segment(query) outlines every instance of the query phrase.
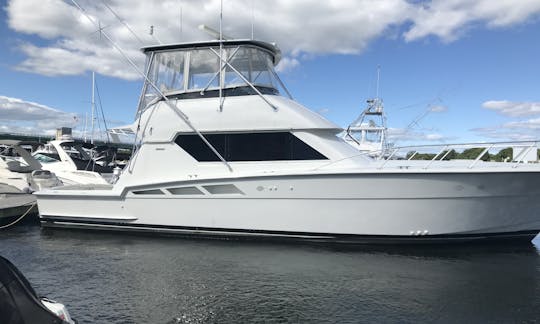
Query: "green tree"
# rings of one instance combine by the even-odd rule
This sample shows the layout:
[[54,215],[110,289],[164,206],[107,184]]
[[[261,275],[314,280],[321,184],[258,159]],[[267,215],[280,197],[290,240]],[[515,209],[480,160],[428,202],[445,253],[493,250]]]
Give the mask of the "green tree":
[[406,156],[407,159],[410,159],[413,155],[412,160],[429,160],[433,159],[434,156],[435,158],[435,154],[427,153],[419,153],[415,154],[414,155],[415,151],[409,151]]
[[[465,150],[461,153],[458,156],[459,159],[464,159],[473,160],[477,158],[482,152],[485,148],[471,148]],[[481,160],[486,161],[490,160],[490,156],[488,152],[486,152],[481,158]]]
[[450,160],[458,158],[459,154],[453,149],[448,152],[449,151],[445,151],[440,154],[438,158],[440,159],[441,157],[445,156],[444,159],[445,160]]
[[505,148],[500,151],[492,157],[493,160],[499,162],[508,161],[506,160],[511,161],[513,157],[513,149],[510,147],[506,148]]

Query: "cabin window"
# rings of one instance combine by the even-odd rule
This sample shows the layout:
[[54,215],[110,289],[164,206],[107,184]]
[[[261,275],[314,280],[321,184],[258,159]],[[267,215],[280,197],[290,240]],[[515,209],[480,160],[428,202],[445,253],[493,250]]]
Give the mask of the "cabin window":
[[38,153],[32,156],[41,163],[48,163],[59,162],[60,160],[60,156],[59,158],[58,154],[49,154],[47,155],[43,153]]
[[[167,94],[173,91],[177,91],[184,88],[184,70],[185,52],[160,52],[155,54],[150,72],[148,77],[152,80],[162,93]],[[144,98],[144,105],[147,105],[160,95],[158,93],[151,85],[146,85],[146,92]]]
[[[271,56],[267,53],[251,47],[242,47],[237,50],[233,48],[227,49],[227,56],[229,59],[229,63],[247,80],[253,84],[266,87],[276,88],[272,74],[273,65]],[[230,67],[228,65],[225,69],[225,87],[247,86],[246,82]]]
[[[220,154],[228,161],[267,161],[290,160],[323,160],[327,158],[307,144],[288,132],[275,132],[271,133],[208,134],[203,135]],[[199,135],[178,135],[174,142],[198,161],[204,162],[221,161],[212,151],[202,140]]]
[[199,89],[204,89],[208,87],[208,89],[217,88],[219,87],[219,79],[216,74],[219,70],[219,59],[212,51],[204,49],[205,50],[193,50],[191,53],[191,57],[189,71],[189,82],[188,89],[192,90]]

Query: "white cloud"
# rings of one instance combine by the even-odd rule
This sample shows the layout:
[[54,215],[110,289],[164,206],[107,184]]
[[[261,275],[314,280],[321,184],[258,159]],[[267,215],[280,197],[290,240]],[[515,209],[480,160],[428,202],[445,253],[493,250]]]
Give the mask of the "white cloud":
[[536,140],[540,138],[540,118],[532,118],[534,119],[511,121],[498,125],[488,127],[476,128],[470,130],[481,136],[501,140],[519,141]]
[[430,106],[429,109],[430,112],[434,112],[437,113],[442,112],[446,112],[448,109],[448,107],[440,105],[436,105],[434,106]]
[[281,73],[288,72],[292,70],[300,64],[300,63],[297,58],[283,57],[280,61],[278,65],[276,67],[276,71]]
[[[434,132],[419,130],[400,128],[388,128],[388,136],[389,142],[418,142],[416,143],[425,142],[438,142],[443,143],[455,139],[455,138],[447,136]],[[397,145],[400,146],[401,144]]]
[[[268,2],[255,2],[248,0],[230,0],[224,2],[224,33],[239,38],[251,38],[251,24],[253,16],[255,38],[276,42],[284,52],[284,58],[278,67],[279,71],[287,71],[299,65],[303,54],[327,54],[331,53],[354,54],[362,52],[370,41],[382,35],[390,27],[404,23],[412,12],[410,4],[405,0],[350,0],[315,2],[307,0],[279,0]],[[37,35],[49,41],[47,45],[39,45],[26,43],[19,47],[27,58],[17,67],[22,70],[51,76],[60,75],[76,75],[91,70],[110,76],[131,79],[138,77],[105,39],[99,35],[92,23],[67,1],[55,0],[10,0],[6,8],[10,28],[21,33]],[[128,54],[141,68],[145,58],[137,51],[141,46],[155,44],[157,39],[165,43],[199,40],[210,38],[196,27],[201,24],[218,27],[220,0],[212,0],[202,3],[196,0],[142,1],[108,1],[108,6],[125,21],[144,43],[140,44],[103,4],[87,0],[78,0],[82,7],[96,20],[121,48],[129,49]],[[155,38],[149,35],[150,26],[154,26]]]
[[515,102],[503,100],[491,100],[483,103],[482,107],[486,109],[494,111],[504,116],[515,119],[498,125],[471,129],[472,131],[481,136],[498,140],[511,141],[523,141],[534,140],[540,138],[540,118],[534,118],[515,120],[516,118],[520,118],[540,115],[540,102]]
[[502,128],[509,129],[525,129],[536,130],[540,130],[540,118],[535,118],[537,119],[531,119],[523,121],[514,121],[506,123],[502,125]]
[[540,102],[525,102],[499,101],[493,101],[487,101],[482,104],[482,107],[491,110],[495,111],[503,115],[511,117],[521,117],[535,115],[540,115]]
[[0,128],[1,133],[2,132],[45,133],[50,134],[54,133],[55,129],[60,126],[71,127],[76,126],[78,119],[76,114],[65,112],[36,103],[15,98],[0,96],[0,121],[3,125]]
[[480,136],[498,141],[525,141],[534,140],[539,138],[540,132],[523,129],[512,129],[514,130],[505,129],[500,126],[495,126],[493,127],[477,128],[470,130]]
[[413,19],[413,25],[404,35],[406,41],[411,41],[420,39],[430,35],[434,35],[447,42],[455,40],[460,37],[463,32],[474,25],[485,25],[489,28],[500,28],[522,23],[540,15],[540,1],[536,0],[522,0],[518,1],[510,0],[435,0],[425,3],[423,2],[415,8],[416,12]]
[[[435,0],[430,2],[399,0],[330,0],[326,1],[296,0],[255,1],[249,0],[226,0],[224,4],[224,33],[239,38],[250,38],[252,17],[254,24],[255,38],[268,41],[276,41],[284,53],[284,59],[278,68],[283,72],[298,66],[306,55],[337,54],[359,54],[376,38],[401,34],[407,42],[433,35],[445,41],[455,40],[471,25],[483,25],[489,28],[504,27],[526,22],[540,14],[540,0],[511,0]],[[17,32],[42,37],[40,45],[27,41],[20,45],[20,49],[26,56],[17,69],[51,76],[62,75],[76,75],[92,70],[104,75],[133,80],[137,75],[96,29],[98,29],[68,1],[56,0],[9,0],[6,9],[9,27]],[[137,49],[144,45],[156,44],[156,38],[165,43],[201,40],[209,38],[196,27],[201,24],[218,27],[220,0],[199,1],[195,0],[150,0],[144,1],[110,0],[106,3],[121,17],[142,40],[141,44],[101,1],[77,0],[82,7],[127,54],[141,68],[145,59]],[[150,26],[154,26],[155,37],[149,35]]]

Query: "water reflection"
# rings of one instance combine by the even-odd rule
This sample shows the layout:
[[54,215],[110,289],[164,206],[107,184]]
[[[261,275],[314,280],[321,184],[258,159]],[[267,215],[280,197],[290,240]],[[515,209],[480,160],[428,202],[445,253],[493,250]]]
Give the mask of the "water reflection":
[[283,322],[381,322],[443,321],[514,322],[535,319],[540,305],[540,253],[537,245],[433,246],[345,246],[278,244],[180,239],[61,230],[41,230],[36,227],[23,227],[3,234],[0,238],[0,253],[13,261],[31,281],[40,293],[62,300],[80,322],[144,323]]

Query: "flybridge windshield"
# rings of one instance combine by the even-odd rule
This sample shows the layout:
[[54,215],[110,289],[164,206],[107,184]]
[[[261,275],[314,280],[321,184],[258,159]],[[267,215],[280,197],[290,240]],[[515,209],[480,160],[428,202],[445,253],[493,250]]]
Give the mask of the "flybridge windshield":
[[[223,55],[228,64],[223,63],[222,73],[220,73],[219,47],[180,49],[150,53],[149,62],[148,77],[151,82],[155,84],[165,96],[179,96],[192,93],[203,96],[208,92],[212,92],[219,89],[221,83],[224,90],[242,87],[249,87],[248,82],[257,87],[267,88],[266,93],[278,94],[276,78],[273,69],[273,63],[271,54],[264,50],[253,46],[234,46],[223,48]],[[158,92],[149,84],[145,83],[143,109],[159,97]],[[245,94],[251,94],[248,90]]]

